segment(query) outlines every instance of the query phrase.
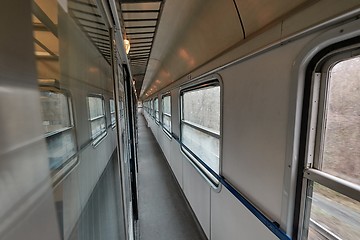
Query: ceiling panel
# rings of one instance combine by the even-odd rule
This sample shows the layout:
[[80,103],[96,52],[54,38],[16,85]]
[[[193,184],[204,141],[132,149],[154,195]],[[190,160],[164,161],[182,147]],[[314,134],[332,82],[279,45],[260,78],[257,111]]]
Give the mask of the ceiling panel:
[[[155,10],[160,9],[160,7],[162,3],[162,1],[145,2],[145,1],[141,3],[125,3],[121,4],[121,7],[122,11],[131,10]],[[122,2],[124,2],[123,0]]]
[[[59,54],[59,42],[58,37],[57,18],[53,15],[57,13],[57,12],[50,8],[51,4],[56,4],[53,2],[37,1],[33,3],[33,11],[32,20],[34,32],[33,33],[35,50],[35,54],[39,63],[43,58],[55,60],[53,62],[57,62]],[[56,20],[53,19],[56,18]]]
[[57,25],[58,21],[58,8],[55,7],[55,8],[52,6],[56,6],[56,0],[35,0],[34,2],[42,9],[54,24]]
[[136,33],[152,32],[155,32],[155,27],[151,26],[152,27],[145,27],[131,28],[127,28],[126,31],[127,34]]
[[58,56],[59,54],[59,42],[58,38],[48,31],[34,31],[34,36],[35,40],[39,41],[38,45],[44,45],[42,46],[43,50],[45,48],[51,52]]
[[129,38],[130,42],[131,43],[133,39],[151,39],[151,41],[154,36],[154,32],[150,32],[148,33],[130,33],[126,34],[128,40]]
[[132,49],[135,49],[145,47],[150,47],[151,49],[151,43],[132,43]]
[[157,21],[155,20],[151,20],[147,21],[147,20],[138,19],[138,20],[125,21],[125,28],[129,27],[150,26],[155,27],[157,23]]
[[124,37],[130,41],[130,51],[128,55],[132,74],[136,83],[134,84],[139,94],[142,85],[144,76],[146,71],[149,58],[152,48],[153,42],[157,28],[159,18],[161,14],[162,6],[162,1],[156,1],[146,0],[138,1],[134,0],[130,1],[121,1],[120,9],[118,9],[123,29],[122,29]]
[[157,10],[153,10],[149,12],[143,12],[131,11],[123,12],[123,17],[126,19],[157,19],[158,17],[159,11]]
[[69,0],[68,5],[69,13],[87,36],[88,36],[90,40],[103,56],[109,63],[111,62],[110,47],[110,37],[109,32],[104,20],[101,16],[100,10],[98,8],[95,0]]
[[308,0],[305,0],[252,0],[235,0],[241,17],[244,25],[246,36],[248,36],[255,32],[264,27],[275,20],[281,17],[302,4]]
[[144,80],[143,86],[140,94],[144,96],[150,95],[197,68],[236,44],[243,39],[243,34],[241,26],[233,0],[212,1],[200,0],[172,0],[165,3],[155,42],[153,48]]

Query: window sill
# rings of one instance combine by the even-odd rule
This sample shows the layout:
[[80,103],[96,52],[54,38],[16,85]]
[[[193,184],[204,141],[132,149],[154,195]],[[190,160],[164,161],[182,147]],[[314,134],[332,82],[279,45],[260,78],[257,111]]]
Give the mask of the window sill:
[[101,143],[104,138],[105,140],[106,135],[107,137],[107,133],[106,131],[104,132],[95,138],[93,139],[92,146],[95,148]]
[[54,175],[53,173],[51,178],[53,187],[54,189],[79,165],[79,159],[76,153],[73,157],[69,158],[61,167],[61,168],[54,170]]
[[164,128],[162,128],[163,131],[170,141],[172,141],[172,133],[167,130]]

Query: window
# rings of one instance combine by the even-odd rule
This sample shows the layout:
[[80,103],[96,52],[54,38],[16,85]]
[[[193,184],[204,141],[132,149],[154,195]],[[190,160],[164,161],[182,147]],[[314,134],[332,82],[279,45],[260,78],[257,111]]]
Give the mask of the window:
[[196,87],[182,90],[181,95],[181,105],[182,109],[181,122],[181,142],[185,145],[187,149],[183,148],[183,150],[193,161],[214,183],[218,183],[216,179],[191,156],[194,155],[199,158],[216,173],[219,174],[220,144],[220,87],[218,82],[212,82]]
[[154,109],[155,119],[158,124],[159,121],[159,109],[158,98],[155,98],[154,101]]
[[[95,96],[90,96],[87,98],[88,102],[89,110],[89,119],[91,127],[91,137],[93,140],[96,139],[100,139],[106,135],[106,124],[104,106],[104,101],[102,96],[97,96],[93,95]],[[93,144],[95,144],[99,141],[97,141]]]
[[109,104],[110,104],[110,108],[111,122],[112,126],[115,126],[116,124],[115,108],[115,103],[113,99],[110,99]]
[[146,111],[149,115],[150,113],[150,101],[149,100],[145,102],[146,106]]
[[144,102],[145,111],[148,113],[149,113],[149,102],[147,101]]
[[312,84],[310,115],[308,130],[307,146],[305,167],[303,178],[304,185],[302,233],[302,239],[360,239],[360,138],[360,56],[352,57],[353,53],[348,52],[335,55],[330,55],[321,62],[315,71]]
[[150,100],[150,110],[151,114],[150,114],[153,118],[154,116],[154,103],[153,105],[154,101],[152,100]]
[[73,124],[71,102],[70,97],[64,92],[57,89],[51,89],[47,88],[40,88],[40,98],[42,109],[42,121],[46,139],[47,145],[50,169],[51,169],[53,175],[66,164],[68,160],[74,156],[76,152],[76,145],[74,128]]
[[125,117],[125,111],[124,100],[125,102],[124,96],[120,96],[119,98],[118,105],[119,110],[118,108],[119,125],[120,131],[123,133],[125,130],[125,122],[126,124]]
[[164,95],[162,99],[162,118],[163,128],[165,131],[166,132],[171,135],[171,96],[169,95]]

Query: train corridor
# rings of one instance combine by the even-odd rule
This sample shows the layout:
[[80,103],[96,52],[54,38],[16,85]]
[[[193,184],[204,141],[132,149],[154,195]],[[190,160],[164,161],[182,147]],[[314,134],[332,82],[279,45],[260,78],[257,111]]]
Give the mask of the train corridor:
[[147,127],[145,118],[142,114],[138,114],[139,143],[138,148],[138,162],[139,172],[138,176],[139,196],[139,234],[141,240],[163,240],[161,239],[183,240],[192,239],[190,240],[207,239],[199,228],[190,211],[178,185],[174,178],[163,154],[150,129]]

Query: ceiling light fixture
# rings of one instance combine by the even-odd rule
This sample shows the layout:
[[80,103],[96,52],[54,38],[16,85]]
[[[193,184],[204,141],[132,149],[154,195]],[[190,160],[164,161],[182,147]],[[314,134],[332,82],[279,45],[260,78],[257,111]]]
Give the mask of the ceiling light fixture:
[[124,47],[127,55],[129,53],[130,49],[130,41],[126,39],[124,39]]

